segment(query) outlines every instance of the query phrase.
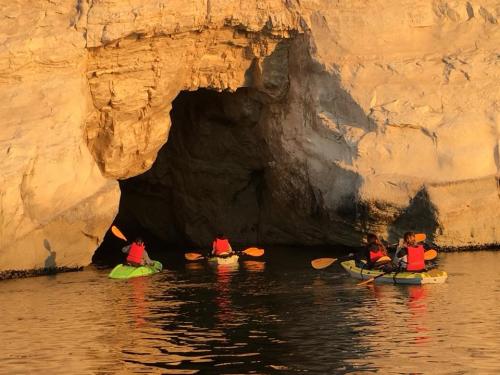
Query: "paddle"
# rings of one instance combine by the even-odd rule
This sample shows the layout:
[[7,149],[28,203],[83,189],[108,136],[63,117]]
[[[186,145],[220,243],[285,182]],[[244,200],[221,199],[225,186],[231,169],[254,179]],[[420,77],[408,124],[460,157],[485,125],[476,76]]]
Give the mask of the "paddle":
[[323,269],[328,267],[338,260],[345,260],[353,257],[354,254],[351,253],[346,256],[338,258],[321,258],[315,259],[311,261],[311,265],[313,268],[318,270]]
[[384,272],[378,275],[367,280],[361,282],[357,284],[359,286],[368,284],[374,282],[374,280],[375,280],[383,276],[392,272],[392,270],[390,271]]
[[311,265],[313,268],[318,270],[323,269],[328,267],[332,264],[337,261],[337,258],[319,258],[311,261]]
[[255,247],[250,247],[252,248],[248,248],[242,251],[243,254],[255,257],[259,257],[263,255],[264,255],[264,249],[257,248]]
[[202,254],[198,253],[185,253],[184,255],[186,260],[193,261],[204,259],[204,256]]
[[[391,262],[391,258],[387,256],[383,256],[377,260],[374,265],[374,267],[380,266]],[[356,285],[364,285],[372,282],[376,279],[385,275],[392,272],[392,268],[391,270],[384,272],[381,274],[369,279],[359,283]]]
[[117,237],[125,241],[129,241],[127,239],[124,235],[117,227],[113,225],[111,228],[111,232]]
[[[346,256],[339,258],[321,258],[315,259],[311,261],[311,266],[316,269],[318,270],[323,269],[328,267],[338,260],[344,260],[352,258],[355,255],[351,253]],[[380,258],[377,262],[382,262],[378,265],[387,263],[391,261],[390,257],[385,256]]]
[[424,233],[418,233],[416,234],[415,235],[415,242],[422,242],[426,240],[426,234]]
[[[435,259],[437,256],[437,251],[433,249],[429,250],[424,253],[424,260],[426,260],[426,261]],[[367,280],[361,282],[357,284],[358,286],[365,285],[372,282],[378,278],[392,272],[392,269],[391,271],[385,272],[381,274]],[[378,262],[382,260],[387,261],[383,258],[389,258],[387,257],[382,257],[376,262],[376,266]]]
[[[239,253],[247,255],[254,257],[258,257],[263,256],[265,252],[264,249],[256,248],[257,247],[252,247],[244,250],[240,252]],[[204,259],[204,258],[203,254],[191,252],[193,253],[186,253],[184,257],[188,260],[193,261]]]
[[111,234],[112,232],[115,236],[124,241],[128,241],[124,234],[115,226],[113,225],[111,228]]
[[378,259],[377,260],[374,265],[375,267],[386,264],[390,262],[391,262],[391,258],[388,256],[383,256]]
[[425,251],[424,256],[424,260],[428,261],[436,258],[438,254],[436,250],[432,249]]

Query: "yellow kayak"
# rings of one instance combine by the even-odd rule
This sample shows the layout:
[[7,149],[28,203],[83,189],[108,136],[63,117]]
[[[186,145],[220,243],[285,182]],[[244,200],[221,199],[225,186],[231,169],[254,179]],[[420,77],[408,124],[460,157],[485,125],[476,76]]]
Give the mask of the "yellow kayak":
[[[424,272],[392,272],[373,280],[377,283],[406,284],[418,285],[421,284],[437,284],[444,283],[449,275],[444,271],[442,271],[435,269]],[[341,262],[341,266],[350,274],[350,276],[356,279],[363,280],[369,279],[377,276],[383,273],[383,271],[377,270],[370,270],[357,267],[354,260]]]

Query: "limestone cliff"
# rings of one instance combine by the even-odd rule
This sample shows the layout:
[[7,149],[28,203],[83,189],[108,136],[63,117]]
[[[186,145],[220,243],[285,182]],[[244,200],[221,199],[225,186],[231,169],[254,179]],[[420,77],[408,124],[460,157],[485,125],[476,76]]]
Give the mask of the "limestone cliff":
[[2,1],[0,6],[0,116],[2,123],[0,134],[1,173],[0,178],[0,270],[52,267],[72,267],[88,263],[93,250],[101,241],[104,233],[117,211],[119,192],[117,183],[103,177],[91,155],[82,135],[87,114],[93,106],[85,74],[88,62],[84,36],[71,26],[75,16],[75,4],[70,1]]
[[[500,91],[495,84],[499,76],[500,9],[496,1],[380,1],[282,0],[237,2],[226,0],[132,0],[125,2],[105,0],[0,1],[0,113],[3,120],[0,142],[2,174],[0,188],[0,270],[43,267],[56,251],[55,266],[85,265],[117,212],[120,194],[116,180],[140,175],[152,166],[160,150],[160,158],[150,171],[123,184],[134,197],[131,202],[139,221],[164,238],[180,236],[202,244],[219,226],[238,239],[274,243],[358,243],[362,232],[371,230],[391,238],[410,228],[424,228],[438,244],[457,247],[499,243],[500,196],[499,115]],[[175,128],[168,144],[171,108]],[[165,207],[152,218],[149,207]],[[223,139],[215,149],[214,139]]]

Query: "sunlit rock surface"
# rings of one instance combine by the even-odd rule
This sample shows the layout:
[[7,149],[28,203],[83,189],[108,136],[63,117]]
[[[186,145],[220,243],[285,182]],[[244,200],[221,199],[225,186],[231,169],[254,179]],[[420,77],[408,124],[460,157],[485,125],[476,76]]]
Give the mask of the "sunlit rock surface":
[[93,251],[100,243],[106,230],[117,211],[119,189],[116,182],[103,177],[90,153],[83,136],[84,122],[93,105],[85,73],[87,69],[87,56],[85,37],[72,26],[75,19],[75,3],[68,1],[2,1],[0,6],[0,117],[2,124],[0,131],[0,270],[64,267],[73,267],[89,263]]
[[[328,1],[161,1],[61,0],[34,2],[0,0],[0,113],[4,123],[0,131],[1,174],[0,195],[0,270],[86,264],[116,214],[120,195],[116,180],[137,176],[151,168],[161,150],[159,160],[147,174],[124,182],[132,200],[126,203],[142,224],[164,239],[204,243],[220,228],[235,239],[268,243],[312,244],[329,243],[358,244],[362,233],[369,230],[393,239],[408,229],[425,230],[437,244],[460,247],[500,243],[499,134],[499,7],[496,1],[352,1],[344,3]],[[176,139],[166,144],[171,126],[170,112],[174,99],[191,117],[179,113],[174,122]],[[143,208],[167,191],[172,195],[162,201],[166,208],[154,214]],[[196,109],[205,99],[215,107]]]

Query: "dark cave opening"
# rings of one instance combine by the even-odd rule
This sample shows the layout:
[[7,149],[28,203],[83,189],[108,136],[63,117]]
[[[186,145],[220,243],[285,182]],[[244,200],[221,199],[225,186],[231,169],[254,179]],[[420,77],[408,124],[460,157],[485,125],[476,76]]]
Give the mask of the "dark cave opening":
[[[167,248],[183,250],[208,246],[217,232],[224,232],[234,243],[256,244],[261,241],[260,217],[268,192],[266,180],[266,168],[271,159],[264,135],[261,117],[264,105],[254,89],[242,88],[234,92],[218,92],[202,89],[193,92],[183,91],[174,100],[170,114],[172,123],[168,141],[159,152],[156,160],[151,169],[138,176],[120,181],[121,197],[118,215],[114,222],[130,240],[139,235],[144,238],[152,254],[164,252]],[[123,258],[120,248],[125,244],[108,232],[103,242],[94,254],[93,262],[99,264],[111,264],[120,262]]]

